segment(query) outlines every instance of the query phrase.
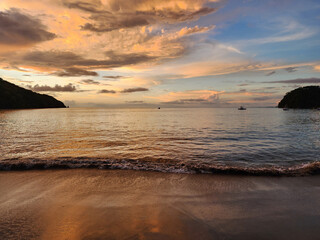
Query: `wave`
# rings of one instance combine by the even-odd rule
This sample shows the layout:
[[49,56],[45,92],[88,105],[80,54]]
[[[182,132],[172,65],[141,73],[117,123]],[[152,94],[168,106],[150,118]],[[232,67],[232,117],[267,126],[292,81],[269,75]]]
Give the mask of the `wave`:
[[38,170],[53,169],[75,169],[79,168],[94,169],[114,169],[137,170],[162,172],[175,173],[193,173],[216,174],[241,175],[264,176],[299,176],[316,175],[320,174],[320,161],[291,166],[289,167],[278,166],[264,167],[251,167],[229,166],[214,164],[191,162],[175,162],[158,159],[158,162],[150,159],[126,159],[108,160],[101,158],[90,158],[84,157],[70,158],[66,157],[62,158],[46,160],[42,159],[10,159],[0,160],[0,171]]

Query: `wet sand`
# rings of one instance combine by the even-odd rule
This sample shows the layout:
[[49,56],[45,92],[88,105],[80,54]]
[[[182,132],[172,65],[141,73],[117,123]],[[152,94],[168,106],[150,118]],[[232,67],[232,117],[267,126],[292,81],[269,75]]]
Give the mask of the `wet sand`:
[[137,239],[320,239],[320,176],[300,177],[264,177],[242,176],[174,174],[119,170],[79,170],[60,170],[5,172],[0,172],[0,239]]

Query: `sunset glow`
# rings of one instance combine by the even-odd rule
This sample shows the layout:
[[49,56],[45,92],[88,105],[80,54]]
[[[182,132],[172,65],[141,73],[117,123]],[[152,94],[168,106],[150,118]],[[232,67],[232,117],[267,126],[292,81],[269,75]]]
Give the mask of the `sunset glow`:
[[156,106],[175,107],[231,107],[242,105],[257,107],[276,106],[285,93],[299,86],[312,85],[320,85],[320,32],[319,17],[320,2],[314,0],[294,1],[182,0],[58,0],[1,0],[0,5],[0,77],[20,86],[51,95],[73,107],[152,107]]

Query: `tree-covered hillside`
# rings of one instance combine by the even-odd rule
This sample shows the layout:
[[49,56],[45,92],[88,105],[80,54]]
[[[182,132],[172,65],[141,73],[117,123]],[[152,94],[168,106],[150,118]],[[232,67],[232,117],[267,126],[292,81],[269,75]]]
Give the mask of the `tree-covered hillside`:
[[281,101],[279,102],[278,107],[281,108],[292,108],[307,109],[320,108],[320,86],[307,86],[305,87],[301,87],[287,93]]
[[62,102],[57,100],[53,97],[47,95],[36,93],[30,90],[19,87],[0,78],[0,109],[19,109],[42,108],[64,108],[66,107]]

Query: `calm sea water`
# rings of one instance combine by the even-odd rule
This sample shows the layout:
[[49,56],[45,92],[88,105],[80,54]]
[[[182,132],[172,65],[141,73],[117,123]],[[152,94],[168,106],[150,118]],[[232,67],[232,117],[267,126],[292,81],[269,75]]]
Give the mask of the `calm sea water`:
[[195,109],[186,108],[180,109],[107,109],[72,108],[68,109],[44,109],[34,110],[0,111],[0,170],[25,169],[70,168],[86,167],[86,168],[151,170],[169,172],[235,173],[286,175],[320,173],[320,111],[312,110],[296,110],[284,111],[274,108],[249,109],[245,111],[229,108],[222,109],[217,108]]

